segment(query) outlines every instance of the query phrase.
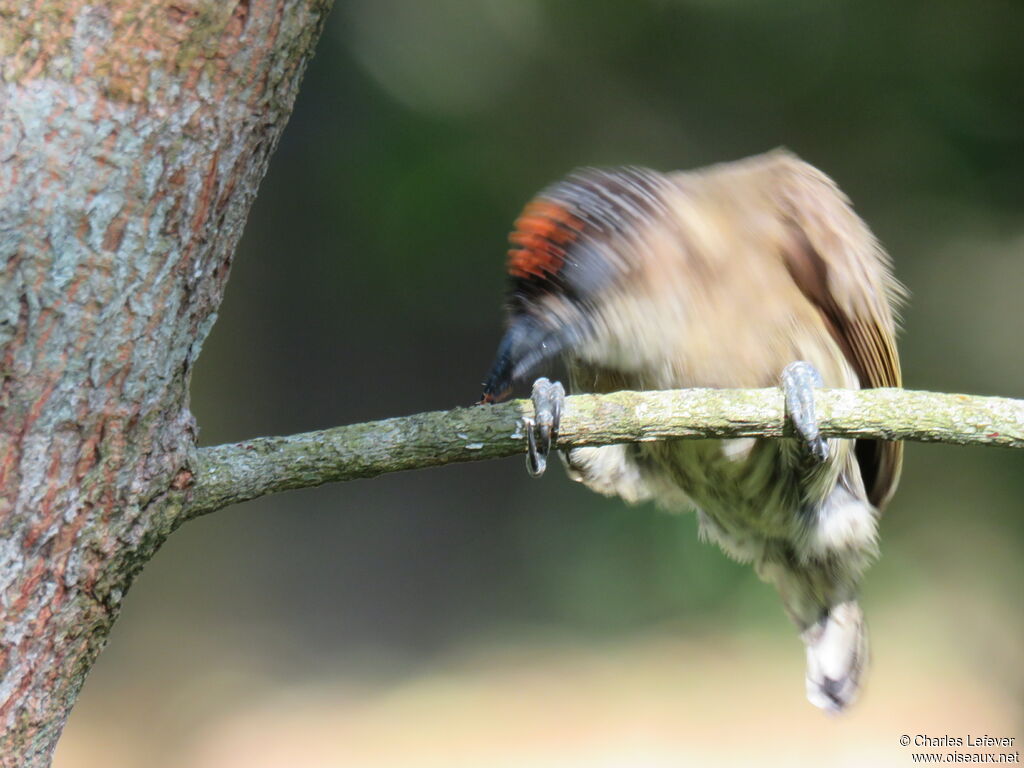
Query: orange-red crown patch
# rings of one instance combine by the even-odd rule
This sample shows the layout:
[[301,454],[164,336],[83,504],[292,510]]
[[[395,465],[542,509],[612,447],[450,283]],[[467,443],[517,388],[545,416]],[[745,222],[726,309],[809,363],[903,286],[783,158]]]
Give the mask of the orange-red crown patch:
[[508,252],[507,270],[511,276],[525,279],[534,278],[545,279],[548,275],[555,274],[562,268],[567,246],[580,236],[583,228],[583,221],[572,214],[563,206],[548,200],[531,200],[515,223],[515,229],[509,236],[510,243],[515,247]]

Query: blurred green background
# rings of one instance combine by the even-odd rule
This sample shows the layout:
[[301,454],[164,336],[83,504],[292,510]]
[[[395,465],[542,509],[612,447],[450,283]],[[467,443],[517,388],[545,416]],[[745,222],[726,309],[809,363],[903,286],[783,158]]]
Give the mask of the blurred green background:
[[[869,574],[863,598],[873,633],[874,664],[862,702],[847,718],[827,719],[803,700],[803,651],[769,587],[696,537],[694,519],[599,498],[555,472],[530,482],[519,459],[409,473],[261,499],[194,521],[175,533],[136,583],[58,749],[56,766],[365,766],[784,764],[910,764],[900,734],[1018,736],[1024,713],[1024,453],[915,444],[908,447],[903,484],[882,525],[882,558]],[[895,258],[897,274],[911,289],[901,341],[907,387],[1024,397],[1024,4],[1007,0],[826,1],[686,0],[338,0],[250,219],[222,309],[193,378],[193,406],[205,445],[471,404],[500,337],[505,235],[527,198],[577,165],[640,164],[663,170],[697,167],[786,145],[836,179]]]

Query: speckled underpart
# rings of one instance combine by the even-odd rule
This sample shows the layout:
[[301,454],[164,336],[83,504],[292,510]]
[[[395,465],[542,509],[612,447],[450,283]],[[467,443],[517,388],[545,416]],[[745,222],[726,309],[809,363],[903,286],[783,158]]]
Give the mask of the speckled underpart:
[[193,480],[187,459],[195,437],[186,394],[190,372],[215,316],[245,217],[287,116],[329,3],[316,0],[272,0],[157,2],[150,0],[1,2],[0,7],[0,375],[0,758],[5,766],[46,766],[71,705],[114,620],[133,576],[176,524],[182,492]]

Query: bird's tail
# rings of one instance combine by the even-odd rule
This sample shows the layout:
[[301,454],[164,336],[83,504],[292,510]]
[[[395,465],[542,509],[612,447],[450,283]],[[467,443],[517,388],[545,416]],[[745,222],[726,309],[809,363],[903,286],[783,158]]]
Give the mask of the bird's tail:
[[868,638],[863,614],[856,600],[859,567],[845,568],[855,561],[849,558],[796,566],[791,558],[769,557],[759,562],[758,571],[762,578],[775,586],[789,615],[800,630],[800,636],[806,648],[806,684],[807,696],[811,703],[827,711],[837,713],[846,709],[856,699],[868,661]]
[[841,712],[855,700],[860,688],[862,676],[867,665],[868,655],[868,641],[866,627],[862,611],[856,601],[851,600],[833,605],[815,622],[801,632],[801,637],[806,647],[807,662],[806,679],[807,696],[811,703],[829,712]]

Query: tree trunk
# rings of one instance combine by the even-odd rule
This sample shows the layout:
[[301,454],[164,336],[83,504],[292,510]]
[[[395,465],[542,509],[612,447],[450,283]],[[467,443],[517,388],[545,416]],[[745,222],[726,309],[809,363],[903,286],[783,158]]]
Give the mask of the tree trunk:
[[190,485],[194,427],[188,404],[189,375],[221,301],[234,249],[325,18],[330,0],[118,0],[90,5],[76,0],[0,1],[0,396],[0,754],[5,765],[46,766],[70,709],[114,621],[130,582],[176,524],[183,489]]

